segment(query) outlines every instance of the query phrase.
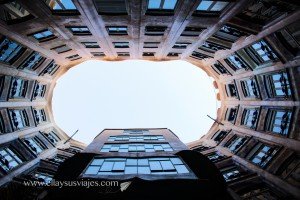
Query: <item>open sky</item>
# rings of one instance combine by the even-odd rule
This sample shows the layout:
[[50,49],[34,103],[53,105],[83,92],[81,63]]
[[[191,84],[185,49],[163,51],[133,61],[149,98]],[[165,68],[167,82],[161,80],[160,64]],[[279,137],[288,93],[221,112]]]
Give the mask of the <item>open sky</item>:
[[69,135],[78,129],[80,130],[74,138],[89,145],[96,135],[106,128],[170,128],[183,142],[187,143],[198,139],[207,132],[214,122],[206,116],[207,114],[215,118],[217,108],[220,103],[216,101],[215,92],[212,81],[203,70],[185,61],[175,61],[157,62],[134,60],[114,62],[98,61],[92,60],[83,63],[72,68],[58,80],[54,91],[52,103],[54,116],[56,124]]

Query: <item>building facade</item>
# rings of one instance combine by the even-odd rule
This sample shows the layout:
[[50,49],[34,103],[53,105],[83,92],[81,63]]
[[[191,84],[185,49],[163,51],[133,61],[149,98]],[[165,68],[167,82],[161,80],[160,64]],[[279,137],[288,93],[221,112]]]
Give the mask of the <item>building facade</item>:
[[132,59],[142,59],[156,61],[174,60],[179,59],[189,62],[202,69],[215,80],[214,85],[218,91],[216,98],[222,102],[218,111],[217,121],[205,136],[189,145],[191,149],[197,149],[212,159],[221,156],[225,157],[214,161],[226,177],[232,176],[225,173],[232,167],[238,167],[231,172],[237,179],[227,181],[235,198],[253,199],[262,197],[269,198],[300,198],[299,189],[299,123],[299,86],[300,82],[299,57],[300,42],[299,33],[300,19],[299,2],[292,0],[224,0],[220,1],[192,0],[33,0],[7,0],[0,2],[0,150],[1,154],[0,185],[6,186],[17,177],[22,175],[42,162],[55,156],[61,149],[67,149],[73,146],[84,149],[85,145],[75,141],[64,144],[68,137],[64,132],[57,127],[53,118],[51,104],[52,95],[57,79],[75,65],[90,59],[113,61]]

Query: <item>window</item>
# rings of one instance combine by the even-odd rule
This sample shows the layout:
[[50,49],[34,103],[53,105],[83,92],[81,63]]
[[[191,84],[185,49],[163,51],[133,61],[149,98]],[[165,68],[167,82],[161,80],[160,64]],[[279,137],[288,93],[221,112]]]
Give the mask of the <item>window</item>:
[[9,38],[3,37],[1,38],[0,39],[0,61],[4,62],[8,64],[13,64],[14,61],[18,59],[25,50],[22,46],[15,42],[8,39]]
[[40,42],[43,42],[51,40],[57,38],[50,30],[42,30],[44,31],[37,32],[31,35],[34,38]]
[[58,54],[66,52],[73,50],[72,49],[65,45],[62,45],[55,47],[50,50],[52,50],[56,51]]
[[125,26],[118,26],[112,27],[114,26],[110,26],[106,27],[107,30],[109,35],[128,35],[127,31],[127,27]]
[[100,151],[101,152],[156,152],[173,151],[172,147],[168,144],[166,143],[157,143],[153,144],[149,143],[136,143],[132,144],[104,144]]
[[244,36],[249,35],[249,34],[239,28],[236,28],[231,25],[230,25],[227,24],[222,27],[221,28],[220,30],[216,32],[213,36],[219,39],[227,41],[232,43],[239,39],[240,37]]
[[80,26],[72,27],[68,26],[70,27],[65,27],[68,28],[73,34],[74,35],[91,35],[91,33],[89,29],[87,28],[89,27],[84,26]]
[[226,157],[222,155],[217,152],[213,152],[213,153],[207,155],[207,158],[213,162],[217,162],[225,158]]
[[199,47],[199,49],[200,49],[207,52],[212,53],[214,53],[219,50],[223,50],[227,49],[226,47],[219,44],[214,43],[209,41],[207,41],[203,43],[202,46]]
[[14,152],[12,148],[8,147],[6,147],[1,149],[0,150],[0,166],[3,170],[7,172],[11,170],[21,164],[23,161],[20,156],[19,156]]
[[10,98],[25,98],[26,96],[26,94],[28,86],[28,80],[24,80],[20,78],[14,77],[12,77],[11,87],[10,92]]
[[285,47],[295,56],[297,56],[300,50],[300,35],[298,31],[300,28],[300,24],[297,22],[295,22],[287,26],[283,29],[275,33],[275,34]]
[[263,40],[262,40],[258,42],[245,49],[248,54],[253,60],[257,65],[263,64],[265,63],[274,62],[278,60],[278,58],[269,45]]
[[126,5],[126,1],[124,0],[94,0],[94,3],[97,10],[100,15],[127,15]]
[[129,129],[131,130],[124,130],[123,133],[126,134],[137,134],[135,135],[144,134],[149,134],[149,130],[134,129]]
[[81,57],[77,54],[74,54],[76,55],[72,55],[65,58],[68,59],[72,61],[77,60],[83,58]]
[[17,130],[19,130],[28,126],[29,126],[29,122],[27,114],[25,109],[23,110],[14,109],[10,109],[8,110],[10,118],[14,131]]
[[212,57],[198,52],[194,51],[193,51],[192,55],[190,57],[200,60],[208,58],[212,58]]
[[180,42],[176,42],[172,48],[179,49],[186,49],[189,44],[192,44],[190,43]]
[[210,149],[210,147],[205,146],[201,145],[199,146],[193,147],[192,150],[199,152],[200,152]]
[[219,131],[216,133],[215,134],[212,139],[218,143],[219,143],[227,136],[228,132],[229,131]]
[[55,145],[61,140],[54,131],[52,131],[48,133],[43,133],[44,137],[45,135],[47,139],[54,145]]
[[213,63],[212,68],[219,74],[229,74],[228,70],[219,62],[218,62],[214,64]]
[[54,176],[47,173],[39,172],[35,172],[32,174],[32,178],[40,182],[47,183],[45,184],[50,184],[53,178],[53,177]]
[[61,155],[56,155],[55,157],[48,159],[50,158],[46,159],[52,162],[55,162],[56,164],[60,164],[64,162],[67,158]]
[[235,167],[232,168],[224,170],[221,170],[221,172],[226,182],[228,182],[234,180],[238,178],[242,175],[240,171]]
[[241,85],[244,96],[248,98],[251,97],[259,98],[259,93],[257,83],[255,79],[253,78],[252,78],[245,80],[241,81]]
[[69,11],[73,12],[77,12],[77,10],[72,0],[44,0],[45,2],[50,8],[52,10],[59,13],[60,12]]
[[115,48],[129,48],[129,42],[113,42]]
[[238,109],[236,108],[229,108],[226,113],[227,115],[227,121],[232,122],[230,123],[235,123],[235,120],[237,115]]
[[35,136],[36,137],[28,138],[23,139],[24,144],[36,155],[40,154],[44,149],[46,149],[45,145]]
[[245,9],[239,14],[236,16],[238,17],[246,22],[249,21],[254,22],[260,25],[265,25],[275,19],[278,18],[283,15],[286,15],[291,12],[297,9],[299,7],[291,4],[287,1],[279,0],[257,0],[251,2],[246,9]]
[[120,57],[129,57],[130,56],[129,52],[117,52],[117,55]]
[[82,42],[83,45],[87,48],[100,48],[100,46],[96,43],[98,42]]
[[212,1],[202,0],[198,6],[194,14],[202,14],[207,13],[214,14],[218,14],[225,9],[225,8],[229,3],[230,2],[222,1]]
[[2,116],[0,113],[0,134],[6,133],[5,124]]
[[200,34],[203,30],[203,28],[197,27],[186,27],[184,31],[182,32],[181,36],[196,37],[200,35]]
[[47,118],[46,120],[46,114],[44,109],[33,109],[35,120],[37,125],[43,122],[46,122]]
[[225,62],[235,71],[241,69],[246,69],[246,71],[249,67],[245,61],[237,54],[235,54],[237,53],[233,54],[225,59]]
[[45,58],[41,56],[38,52],[34,52],[18,67],[21,69],[23,69],[36,70],[45,59]]
[[94,158],[87,168],[84,173],[86,175],[115,175],[138,174],[143,174],[160,175],[156,178],[166,175],[171,174],[169,175],[186,174],[191,173],[187,168],[180,158],[176,157],[153,157],[149,158],[137,158],[139,159],[133,158]]
[[106,55],[102,52],[91,52],[91,54],[95,57],[103,57]]
[[257,125],[259,114],[259,109],[257,108],[246,108],[248,109],[244,109],[243,114],[242,121],[242,125],[246,126],[252,129],[255,129]]
[[26,9],[22,7],[22,5],[15,1],[11,1],[11,2],[0,5],[0,19],[4,21],[8,24],[12,24],[22,22],[33,18],[33,17]]
[[55,60],[51,61],[43,71],[42,73],[43,75],[47,74],[52,75],[57,71],[59,67],[54,61]]
[[235,84],[228,84],[227,86],[228,96],[233,97],[238,97],[238,94]]
[[123,142],[128,141],[133,142],[150,141],[163,141],[166,139],[161,135],[141,135],[137,136],[133,135],[120,135],[118,136],[110,136],[108,140],[109,141],[125,141]]
[[269,131],[275,134],[281,135],[284,136],[288,136],[289,131],[291,123],[292,117],[292,110],[276,109],[269,109],[267,114],[267,118],[265,127],[266,131]]
[[146,26],[145,29],[145,35],[150,36],[163,36],[165,31],[168,28],[165,26]]
[[[269,145],[262,143],[259,142],[250,153],[250,161],[255,164],[263,168],[267,166],[270,162],[273,157],[274,157],[278,150],[278,148],[277,147],[273,147]],[[254,152],[254,153],[252,156],[251,154]]]
[[291,88],[288,75],[286,72],[282,71],[283,72],[278,72],[270,74],[264,76],[265,83],[268,95],[271,98],[291,98],[292,96],[291,92]]
[[177,57],[182,53],[173,52],[169,52],[167,56],[170,57]]
[[143,48],[158,48],[158,45],[161,43],[159,42],[144,42],[144,44]]
[[248,138],[249,137],[243,137],[235,135],[225,144],[225,147],[229,149],[232,153],[236,153],[246,142]]
[[151,56],[150,57],[152,56],[153,57],[155,53],[153,52],[143,52],[143,56],[147,57]]
[[263,199],[267,200],[276,199],[280,199],[285,198],[280,195],[277,194],[278,192],[273,191],[270,189],[264,184],[257,184],[257,183],[253,186],[247,187],[243,190],[239,191],[238,194],[243,200],[256,199]]
[[175,5],[176,7],[177,0],[148,0],[148,6],[146,14],[153,15],[172,15],[174,13]]

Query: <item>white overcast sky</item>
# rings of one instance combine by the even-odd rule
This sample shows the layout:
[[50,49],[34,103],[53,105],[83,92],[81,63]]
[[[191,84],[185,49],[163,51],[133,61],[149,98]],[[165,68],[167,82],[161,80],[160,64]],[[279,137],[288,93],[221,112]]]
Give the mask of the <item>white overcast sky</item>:
[[89,145],[96,135],[106,128],[170,128],[183,142],[187,143],[198,139],[207,132],[212,125],[213,121],[206,116],[208,114],[213,117],[216,117],[216,111],[218,103],[215,96],[215,91],[212,84],[212,79],[208,77],[204,71],[189,63],[184,61],[175,61],[157,62],[134,60],[128,61],[111,62],[99,61],[88,61],[72,68],[57,81],[53,96],[53,110],[55,121],[60,128],[70,135],[76,130],[80,130],[74,138]]

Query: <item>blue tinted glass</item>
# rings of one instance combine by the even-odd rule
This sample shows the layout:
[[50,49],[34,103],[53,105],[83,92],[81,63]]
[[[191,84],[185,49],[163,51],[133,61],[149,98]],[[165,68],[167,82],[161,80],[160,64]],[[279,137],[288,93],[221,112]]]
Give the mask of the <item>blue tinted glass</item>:
[[208,10],[208,9],[213,2],[214,1],[202,1],[197,8],[197,10],[201,11],[205,11]]
[[161,1],[162,0],[149,0],[148,7],[150,9],[159,9]]
[[[75,10],[76,8],[72,1],[73,0],[56,0],[56,1],[55,5],[54,3],[53,10]],[[60,3],[62,6],[58,5],[60,4],[56,2],[60,2]],[[63,8],[61,7],[63,6]]]
[[163,7],[163,9],[174,9],[174,8],[176,4],[177,0],[165,0]]

